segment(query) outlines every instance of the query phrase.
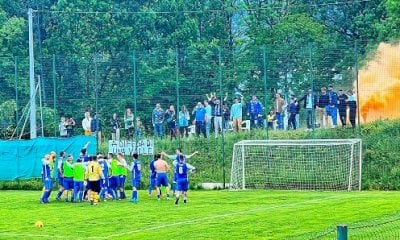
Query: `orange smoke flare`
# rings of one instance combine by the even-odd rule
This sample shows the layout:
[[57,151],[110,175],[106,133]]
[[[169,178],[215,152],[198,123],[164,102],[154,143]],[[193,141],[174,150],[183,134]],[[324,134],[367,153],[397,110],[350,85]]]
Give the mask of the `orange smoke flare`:
[[[367,63],[363,68],[359,70],[359,104],[362,122],[369,122],[381,119],[396,119],[400,118],[400,44],[392,45],[393,44],[380,43],[374,58]],[[354,82],[354,89],[356,89],[356,82]]]

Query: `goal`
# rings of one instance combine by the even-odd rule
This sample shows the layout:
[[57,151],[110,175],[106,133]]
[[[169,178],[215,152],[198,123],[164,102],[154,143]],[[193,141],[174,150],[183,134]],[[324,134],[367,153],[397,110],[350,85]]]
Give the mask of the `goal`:
[[361,190],[362,148],[362,143],[361,139],[314,139],[312,140],[245,140],[234,144],[231,172],[230,189],[284,189],[307,190]]

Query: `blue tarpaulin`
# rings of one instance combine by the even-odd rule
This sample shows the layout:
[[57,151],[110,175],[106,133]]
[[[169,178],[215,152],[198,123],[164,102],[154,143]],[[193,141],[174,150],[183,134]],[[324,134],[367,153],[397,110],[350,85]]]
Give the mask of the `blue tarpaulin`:
[[[92,155],[96,153],[97,144],[96,137],[92,136],[78,136],[70,138],[38,138],[30,140],[22,140],[0,141],[0,180],[8,180],[25,179],[41,177],[41,165],[42,167],[41,159],[52,151],[56,152],[58,160],[60,151],[65,151],[67,155],[72,154],[75,160],[79,157],[80,151],[83,146],[89,142],[90,143],[87,149],[88,154]],[[57,160],[54,165],[57,166]]]

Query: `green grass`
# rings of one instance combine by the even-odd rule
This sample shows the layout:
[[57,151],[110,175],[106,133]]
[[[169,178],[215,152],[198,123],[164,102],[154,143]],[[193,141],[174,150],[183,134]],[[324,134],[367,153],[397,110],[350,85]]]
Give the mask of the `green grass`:
[[[145,191],[140,191],[140,203],[134,204],[127,201],[103,202],[96,206],[92,206],[87,203],[69,203],[53,201],[49,204],[41,206],[38,202],[40,191],[1,191],[0,196],[0,239],[138,239],[281,239],[310,232],[320,232],[344,222],[350,226],[358,222],[366,222],[384,215],[392,214],[400,209],[398,202],[400,192],[336,192],[274,191],[189,191],[189,201],[187,205],[181,204],[175,206],[172,200],[157,201],[153,198],[148,198]],[[44,227],[40,229],[35,228],[34,223],[38,220],[43,221]],[[55,197],[52,192],[51,200]]]

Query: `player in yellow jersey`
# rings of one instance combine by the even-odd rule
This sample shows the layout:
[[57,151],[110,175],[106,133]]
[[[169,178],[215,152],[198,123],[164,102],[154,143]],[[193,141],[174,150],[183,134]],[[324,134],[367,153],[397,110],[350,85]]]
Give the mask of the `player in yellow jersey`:
[[97,157],[92,155],[90,160],[91,160],[87,166],[86,170],[85,177],[87,180],[87,186],[89,190],[88,195],[89,195],[89,199],[92,205],[97,205],[99,200],[99,193],[101,189],[100,184],[100,180],[105,182],[105,180],[102,169],[100,165],[97,161]]

